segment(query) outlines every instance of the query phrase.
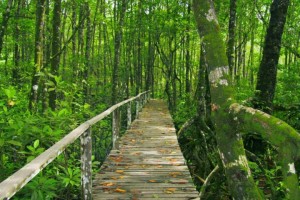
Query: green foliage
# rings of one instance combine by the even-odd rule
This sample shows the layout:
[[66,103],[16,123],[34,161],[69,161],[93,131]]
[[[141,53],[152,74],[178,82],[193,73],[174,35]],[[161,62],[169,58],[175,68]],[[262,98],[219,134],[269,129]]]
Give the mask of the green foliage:
[[299,74],[300,64],[299,62],[295,62],[295,63],[288,66],[279,66],[278,78],[278,82],[276,90],[276,95],[274,101],[275,106],[279,107],[277,110],[275,107],[275,111],[274,115],[279,118],[285,121],[292,126],[298,130],[300,130],[300,115],[299,111],[300,103],[300,93],[299,95],[300,87],[300,78]]

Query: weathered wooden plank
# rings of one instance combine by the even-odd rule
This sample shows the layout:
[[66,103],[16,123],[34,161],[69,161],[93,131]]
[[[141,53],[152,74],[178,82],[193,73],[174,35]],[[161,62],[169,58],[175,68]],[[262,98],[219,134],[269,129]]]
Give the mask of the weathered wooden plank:
[[120,140],[118,150],[112,150],[105,162],[102,166],[93,183],[93,200],[108,199],[173,199],[195,199],[199,196],[195,188],[191,179],[190,173],[181,152],[178,144],[174,126],[166,105],[163,101],[151,100],[139,114],[139,118],[132,123],[130,128]]

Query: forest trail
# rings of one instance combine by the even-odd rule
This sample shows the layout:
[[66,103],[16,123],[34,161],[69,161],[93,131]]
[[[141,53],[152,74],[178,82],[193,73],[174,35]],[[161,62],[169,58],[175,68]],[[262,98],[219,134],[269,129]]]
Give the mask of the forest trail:
[[132,200],[151,199],[193,199],[198,197],[198,193],[194,186],[187,166],[186,165],[178,143],[175,129],[169,112],[166,103],[161,100],[150,100],[145,106],[139,116],[139,118],[135,120],[119,142],[119,150],[112,150],[105,162],[102,166],[100,171],[93,180],[93,199],[98,200],[103,199],[107,200],[112,199]]

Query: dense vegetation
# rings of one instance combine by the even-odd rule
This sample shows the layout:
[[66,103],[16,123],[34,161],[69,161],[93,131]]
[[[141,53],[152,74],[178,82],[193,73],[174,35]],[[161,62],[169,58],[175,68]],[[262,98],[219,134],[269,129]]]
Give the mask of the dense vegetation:
[[[1,22],[0,35],[0,182],[53,144],[78,125],[116,102],[145,90],[151,90],[154,98],[166,98],[178,130],[189,120],[200,113],[208,126],[196,125],[187,127],[179,136],[183,151],[190,165],[191,173],[199,190],[206,178],[217,165],[221,166],[214,130],[208,116],[212,108],[209,104],[201,104],[201,99],[209,99],[205,62],[201,56],[200,40],[196,29],[191,0],[151,0],[147,1],[105,0],[74,0],[70,1],[50,0],[31,1],[25,0],[6,0],[0,2]],[[266,33],[269,27],[271,0],[253,1],[215,0],[214,2],[223,42],[227,45],[227,53],[233,84],[235,99],[242,104],[252,106],[257,94],[257,77],[263,54]],[[291,0],[285,23],[277,72],[276,91],[271,107],[263,110],[271,110],[273,115],[285,121],[300,132],[299,110],[300,106],[300,66],[299,59],[300,53],[299,1]],[[80,164],[78,152],[79,145],[75,144],[16,195],[15,199],[75,199],[79,197],[80,173]],[[275,161],[278,150],[255,133],[251,133],[243,138],[250,167],[256,182],[268,198],[277,199],[284,198],[285,186],[282,182],[281,166]],[[100,133],[93,137],[96,142],[94,169],[96,170],[109,151],[111,143],[111,120],[107,119],[94,129]],[[223,169],[220,167],[213,176],[209,186],[205,188],[205,199],[231,199]],[[235,12],[235,22],[229,26],[233,16]]]

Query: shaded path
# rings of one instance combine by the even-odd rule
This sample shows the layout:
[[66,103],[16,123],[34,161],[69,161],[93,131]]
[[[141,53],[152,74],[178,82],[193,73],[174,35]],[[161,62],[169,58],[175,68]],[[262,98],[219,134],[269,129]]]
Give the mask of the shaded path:
[[132,123],[131,127],[120,140],[119,145],[119,150],[112,150],[110,154],[93,181],[93,200],[107,199],[117,199],[124,200],[129,199],[133,200],[148,199],[194,199],[199,195],[192,182],[189,171],[186,165],[178,144],[174,126],[165,102],[158,100],[150,100],[143,109],[139,116],[139,118]]

